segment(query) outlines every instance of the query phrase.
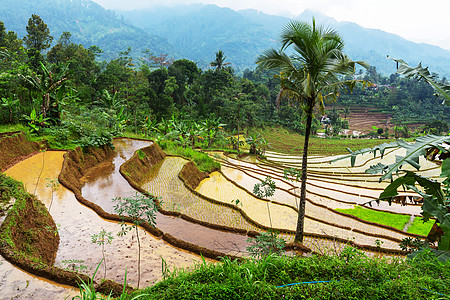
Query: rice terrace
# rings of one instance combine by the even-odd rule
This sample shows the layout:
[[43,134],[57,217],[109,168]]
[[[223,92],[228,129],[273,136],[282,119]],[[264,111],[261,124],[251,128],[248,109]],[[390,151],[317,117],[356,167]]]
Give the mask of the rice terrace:
[[[55,44],[42,17],[32,13],[22,41],[0,21],[0,299],[448,299],[450,297],[450,89],[445,77],[441,79],[420,64],[416,68],[399,58],[388,58],[395,74],[386,77],[365,61],[353,60],[345,54],[343,38],[334,30],[318,23],[314,17],[306,22],[291,20],[283,25],[279,46],[259,51],[254,68],[244,70],[228,61],[222,49],[204,67],[201,60],[171,58],[169,54],[154,55],[148,48],[137,58],[130,48],[111,58],[95,45],[86,48],[66,30]],[[116,17],[98,8],[97,19]],[[166,40],[153,38],[155,44]]]

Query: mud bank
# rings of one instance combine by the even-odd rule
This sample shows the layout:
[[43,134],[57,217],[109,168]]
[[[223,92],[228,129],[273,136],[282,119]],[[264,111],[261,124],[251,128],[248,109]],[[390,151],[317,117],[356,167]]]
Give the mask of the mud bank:
[[[59,268],[53,265],[58,247],[59,239],[58,231],[53,220],[47,211],[46,206],[34,196],[25,196],[26,202],[20,202],[20,197],[16,197],[16,202],[2,226],[2,231],[9,224],[11,224],[10,229],[11,234],[9,236],[3,232],[1,234],[2,240],[0,244],[0,250],[2,255],[5,259],[21,269],[32,274],[60,284],[78,287],[80,279],[86,282],[90,279],[87,275],[76,273]],[[40,153],[26,160],[7,170],[7,175],[13,169],[15,169],[14,174],[19,175],[21,181],[25,180],[27,189],[33,191],[39,195],[44,195],[45,181],[37,179],[36,184],[37,173],[42,172],[42,178],[49,177],[54,179],[55,175],[48,175],[43,164],[41,168],[41,161],[48,165],[53,165],[53,156],[62,155],[60,151],[52,151],[47,153],[48,158],[44,159],[44,153]],[[96,290],[107,295],[111,292],[115,295],[120,294],[123,286],[107,280],[96,286]],[[28,252],[36,251],[40,248],[42,252],[49,252],[39,257],[28,255]],[[35,162],[24,169],[22,165],[31,159]],[[37,216],[43,215],[45,211],[49,219],[43,221],[42,216],[35,221]],[[32,240],[36,245],[30,246],[22,242]],[[15,214],[14,210],[16,207],[20,208],[20,212]],[[19,241],[16,247],[14,241]]]
[[80,180],[87,172],[88,170],[109,157],[113,158],[112,157],[113,151],[112,147],[104,146],[100,148],[90,148],[84,152],[79,146],[74,151],[68,151],[64,156],[64,161],[63,166],[61,172],[58,177],[58,180],[65,186],[73,191],[75,190],[79,191],[83,184]]
[[0,172],[2,172],[18,162],[37,153],[42,147],[36,142],[32,142],[27,140],[24,134],[19,132],[12,135],[0,135]]
[[[120,166],[120,172],[123,176],[133,188],[146,195],[154,198],[157,203],[158,199],[141,187],[141,183],[145,180],[150,169],[163,160],[167,156],[157,144],[153,144],[139,150],[127,161]],[[228,254],[218,251],[209,249],[175,237],[169,233],[165,233],[161,231],[162,235],[161,234],[162,239],[174,246],[211,259],[219,259],[222,257],[229,257],[229,258],[241,260],[242,258],[237,256]],[[185,220],[194,223],[210,228],[230,232],[221,226],[213,226],[216,224],[207,224],[176,212],[167,211],[163,209],[159,209],[159,212],[167,216],[171,216],[180,217]],[[200,178],[200,176],[206,176],[208,174],[200,175],[201,172],[196,168],[195,164],[191,161],[191,168],[195,170],[195,175],[191,178]],[[238,232],[245,235],[247,232]]]
[[137,150],[135,154],[127,161],[121,166],[120,170],[124,174],[134,182],[139,183],[143,180],[144,176],[148,171],[152,167],[157,163],[162,160],[167,156],[162,149],[155,142],[153,144],[147,147]]
[[180,173],[179,172],[179,176],[183,181],[184,183],[194,190],[197,188],[201,181],[209,177],[210,176],[206,173],[200,171],[192,161],[191,161],[186,164],[183,167]]

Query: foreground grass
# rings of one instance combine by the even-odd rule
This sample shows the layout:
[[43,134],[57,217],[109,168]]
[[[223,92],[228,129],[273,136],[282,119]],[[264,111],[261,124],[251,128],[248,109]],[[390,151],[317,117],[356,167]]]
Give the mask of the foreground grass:
[[[396,140],[390,139],[383,140],[373,139],[332,139],[318,138],[313,136],[310,138],[308,154],[313,155],[321,155],[325,156],[327,155],[348,154],[347,148],[355,150],[366,148],[371,148],[384,142],[389,143]],[[275,151],[292,154],[301,154],[304,144],[304,136],[287,129],[280,127],[271,127],[260,131],[269,144],[271,151]]]
[[364,220],[393,227],[402,230],[411,217],[407,215],[396,214],[387,212],[377,211],[370,209],[364,208],[356,205],[353,209],[335,209],[337,211],[352,215]]
[[[349,247],[340,256],[314,256],[306,258],[296,258],[271,256],[255,261],[251,260],[239,263],[226,259],[220,264],[200,264],[190,271],[175,271],[167,275],[166,279],[149,288],[135,292],[132,296],[147,294],[142,299],[228,299],[371,299],[443,299],[446,295],[450,295],[450,263],[443,264],[436,261],[429,255],[422,255],[416,259],[407,261],[397,260],[389,261],[384,259],[368,258],[359,251]],[[283,286],[293,283],[305,283],[289,286]],[[321,283],[308,283],[316,281],[328,281]]]

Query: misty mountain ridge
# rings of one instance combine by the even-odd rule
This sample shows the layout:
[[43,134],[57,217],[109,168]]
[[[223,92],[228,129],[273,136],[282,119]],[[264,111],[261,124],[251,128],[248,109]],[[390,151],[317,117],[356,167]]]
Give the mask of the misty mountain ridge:
[[[252,67],[258,55],[267,48],[279,48],[278,40],[283,27],[292,19],[287,17],[269,15],[253,9],[249,9],[236,11],[229,8],[221,8],[215,5],[183,5],[172,7],[156,7],[150,10],[128,11],[117,11],[134,25],[166,38],[178,51],[195,60],[213,60],[212,51],[223,50],[229,60],[236,66]],[[343,36],[346,45],[345,52],[354,60],[363,60],[376,67],[379,72],[388,75],[395,72],[395,66],[392,61],[387,59],[387,55],[403,59],[412,65],[422,62],[424,66],[429,66],[432,71],[444,75],[450,74],[450,51],[428,44],[409,41],[395,34],[385,32],[381,30],[365,28],[355,23],[349,22],[341,22],[317,12],[306,10],[294,18],[310,23],[314,16],[317,24],[332,27]]]
[[47,25],[53,38],[54,45],[64,31],[68,31],[72,34],[71,38],[72,42],[83,44],[86,48],[92,45],[97,45],[104,51],[103,58],[111,58],[117,56],[117,52],[126,50],[129,46],[132,47],[134,56],[140,54],[140,51],[147,48],[156,53],[170,53],[175,51],[166,40],[158,36],[152,35],[135,26],[130,25],[114,12],[106,9],[91,0],[2,0],[3,7],[0,11],[0,21],[4,22],[6,29],[17,33],[20,39],[27,34],[26,29],[28,21],[32,14],[36,14],[40,16]]
[[[4,22],[7,30],[15,31],[21,39],[26,33],[26,26],[31,14],[38,14],[48,26],[56,42],[63,31],[71,31],[73,42],[80,43],[87,47],[95,44],[105,51],[103,58],[109,59],[117,56],[119,52],[131,47],[134,59],[141,57],[141,51],[147,48],[156,55],[166,54],[175,59],[186,58],[197,62],[200,67],[207,67],[215,57],[215,52],[222,50],[237,71],[247,68],[253,69],[258,55],[268,48],[279,48],[278,40],[284,25],[292,19],[287,17],[270,15],[251,9],[237,11],[229,8],[222,8],[215,5],[192,4],[167,7],[162,6],[132,11],[110,11],[90,0],[3,0],[3,7],[0,11],[0,20]],[[343,36],[345,43],[345,52],[354,60],[363,60],[376,67],[379,72],[388,75],[395,72],[395,64],[386,58],[387,55],[405,60],[412,66],[420,62],[442,76],[450,77],[450,51],[428,44],[411,42],[397,35],[374,29],[365,28],[350,22],[340,22],[317,12],[305,11],[294,19],[310,22],[314,15],[317,24],[333,27]]]

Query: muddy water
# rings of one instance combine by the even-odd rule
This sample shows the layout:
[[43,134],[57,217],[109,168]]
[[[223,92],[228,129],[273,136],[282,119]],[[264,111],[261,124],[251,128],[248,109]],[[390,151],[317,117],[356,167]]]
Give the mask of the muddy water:
[[19,269],[8,262],[0,255],[0,299],[66,299],[66,298],[70,299],[79,293],[77,289],[67,286],[60,285],[42,278],[37,277]]
[[[83,197],[99,205],[107,212],[114,213],[114,203],[112,199],[118,196],[125,197],[134,195],[135,191],[119,173],[119,166],[130,158],[137,149],[147,146],[148,142],[125,139],[114,140],[114,145],[117,152],[115,157],[93,169],[82,179],[86,182],[82,189]],[[243,255],[248,244],[246,236],[215,230],[193,223],[189,222],[177,217],[166,216],[158,213],[156,217],[156,226],[163,231],[185,241],[210,249],[234,255]],[[162,198],[164,209],[179,211],[182,207],[180,199],[194,197],[198,203],[206,202],[192,194],[182,183],[178,177],[181,167],[188,161],[182,160],[174,160],[181,163],[179,168],[170,167],[161,171],[161,166],[174,158],[169,157],[154,166],[146,176],[146,183],[151,182],[152,188],[147,189],[153,194]],[[190,213],[199,212],[204,217],[202,218],[195,214],[190,215],[197,219],[204,220],[208,215],[208,210],[192,208]],[[213,223],[223,224],[217,219],[213,217],[208,219]],[[154,182],[164,182],[165,184],[156,186]],[[210,210],[217,214],[217,208]],[[168,183],[169,177],[172,183]],[[157,187],[161,188],[156,192]],[[248,225],[249,229],[254,228]]]
[[[103,229],[111,233],[114,238],[111,244],[105,246],[106,264],[106,277],[119,282],[123,282],[126,269],[128,271],[127,282],[135,287],[137,283],[137,241],[135,236],[130,233],[122,237],[116,235],[121,229],[119,224],[101,219],[95,212],[81,205],[70,191],[60,186],[53,196],[53,203],[51,199],[51,190],[45,184],[45,178],[56,178],[61,168],[63,159],[63,152],[45,152],[32,157],[7,170],[6,174],[22,181],[30,192],[36,191],[37,195],[49,209],[52,216],[59,228],[60,242],[55,265],[64,268],[82,268],[86,274],[92,275],[97,265],[102,259],[101,247],[91,243],[91,236],[98,233]],[[162,257],[170,269],[190,266],[196,261],[201,261],[200,257],[175,248],[162,241],[148,234],[143,230],[138,230],[141,238],[141,287],[150,285],[162,277]],[[95,280],[103,278],[105,270],[103,264]],[[80,263],[65,263],[72,260],[83,261]]]

